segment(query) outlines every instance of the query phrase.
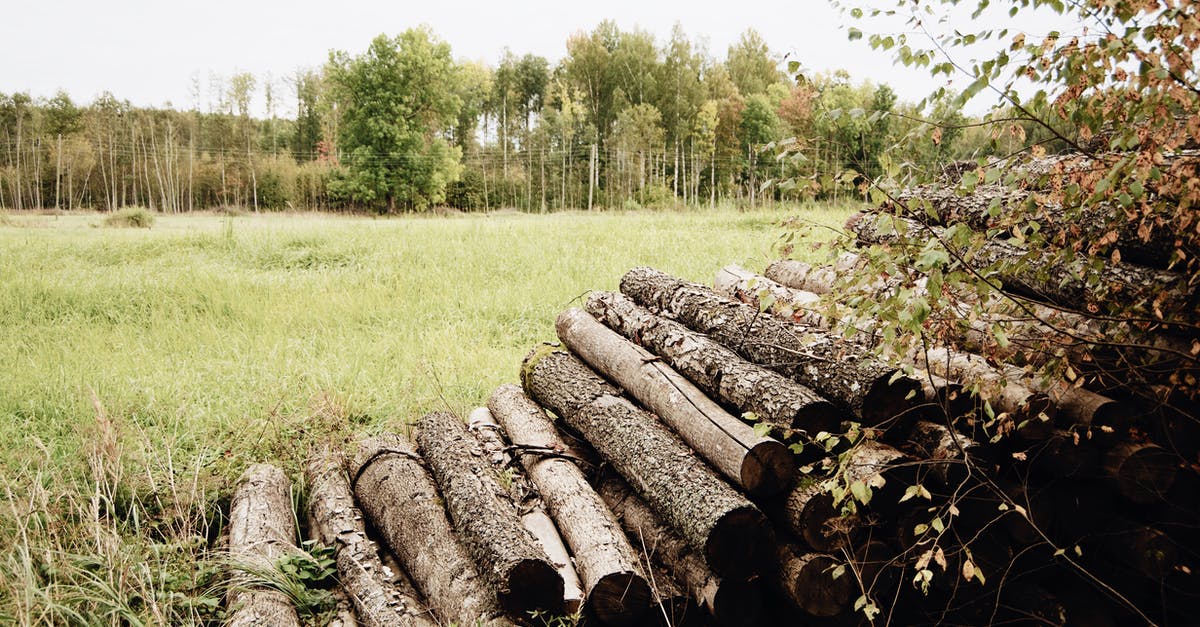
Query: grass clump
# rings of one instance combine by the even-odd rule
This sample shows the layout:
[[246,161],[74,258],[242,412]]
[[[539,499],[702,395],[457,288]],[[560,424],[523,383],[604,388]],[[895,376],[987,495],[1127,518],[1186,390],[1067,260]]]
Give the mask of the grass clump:
[[122,208],[105,218],[104,222],[105,226],[115,228],[152,228],[156,218],[154,213],[143,207],[135,207]]

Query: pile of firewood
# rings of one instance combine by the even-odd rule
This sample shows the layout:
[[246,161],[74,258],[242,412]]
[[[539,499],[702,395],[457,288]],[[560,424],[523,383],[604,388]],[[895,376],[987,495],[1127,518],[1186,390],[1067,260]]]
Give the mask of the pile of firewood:
[[[861,261],[851,254],[832,266],[776,261],[760,276],[734,266],[722,269],[711,289],[642,266],[625,274],[618,293],[594,292],[555,321],[560,344],[537,346],[520,365],[521,386],[503,385],[466,422],[448,413],[431,413],[416,423],[413,436],[390,434],[360,440],[350,451],[319,450],[306,466],[308,535],[335,550],[339,584],[363,624],[537,624],[573,614],[600,625],[861,623],[926,624],[1035,623],[1097,625],[1190,623],[1200,594],[1196,457],[1193,414],[1147,406],[1108,381],[1103,389],[1030,378],[1019,359],[999,360],[987,326],[969,326],[954,347],[931,346],[885,359],[860,338],[839,334],[823,300],[841,274],[862,270]],[[288,479],[272,466],[254,466],[243,477],[232,502],[230,548],[247,563],[267,565],[295,549]],[[244,584],[230,598],[231,624],[296,624],[296,613],[280,590]],[[1174,285],[1167,270],[1112,264],[1112,281],[1127,281],[1124,294],[1134,294]],[[1083,303],[1083,287],[1032,276],[1005,277],[1005,286]],[[870,215],[851,224],[863,243],[885,241]],[[1050,331],[1024,325],[1029,341],[1044,341]],[[1007,254],[1010,243],[998,240],[984,258]],[[1067,320],[1080,335],[1089,332],[1086,321]],[[1063,312],[1047,309],[1044,320],[1064,321]],[[1163,352],[1183,340],[1166,337]]]

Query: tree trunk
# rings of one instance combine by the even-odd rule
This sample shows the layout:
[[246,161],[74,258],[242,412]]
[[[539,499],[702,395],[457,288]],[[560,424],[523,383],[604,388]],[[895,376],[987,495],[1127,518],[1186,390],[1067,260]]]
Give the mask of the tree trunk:
[[[254,571],[274,571],[279,558],[298,551],[295,544],[295,531],[290,482],[284,473],[276,467],[265,464],[256,464],[249,467],[239,479],[230,505],[229,546],[233,562],[253,575]],[[299,618],[287,595],[278,590],[235,583],[228,594],[228,627],[268,626],[272,627],[299,626]]]
[[815,293],[789,288],[736,265],[727,265],[719,270],[714,279],[714,291],[731,299],[748,304],[786,320],[811,327],[829,328],[829,323],[820,312],[821,304],[821,297]]
[[[1059,246],[1070,246],[1074,241],[1097,242],[1111,231],[1118,236],[1113,246],[1127,262],[1163,269],[1168,268],[1175,250],[1176,234],[1165,228],[1155,228],[1144,242],[1138,232],[1138,223],[1125,220],[1111,226],[1103,219],[1121,210],[1107,202],[1089,210],[1085,216],[1069,216],[1061,203],[1046,201],[1038,194],[1024,190],[1012,189],[1000,184],[978,185],[972,192],[962,195],[955,188],[942,185],[926,185],[907,189],[898,194],[896,201],[910,216],[934,226],[945,226],[961,222],[980,232],[996,229],[999,237],[1007,237],[1012,226],[1007,218],[1017,208],[1029,219],[1036,219],[1041,233]],[[991,215],[990,206],[996,201],[1000,210],[996,216]],[[1031,233],[1023,222],[1015,226]],[[927,213],[926,206],[936,214],[936,218]]]
[[353,602],[358,622],[368,627],[385,627],[391,625],[418,627],[433,627],[437,624],[428,617],[428,612],[420,605],[414,590],[396,588],[386,576],[379,555],[379,547],[368,538],[361,513],[355,504],[345,472],[344,458],[328,449],[311,454],[305,465],[305,478],[309,488],[308,505],[309,528],[315,540],[335,549],[339,583]]
[[582,434],[652,507],[702,553],[713,570],[724,577],[747,577],[758,573],[769,560],[775,536],[762,513],[715,474],[688,447],[653,416],[637,408],[612,387],[569,353],[544,347],[533,351],[522,363],[522,380],[531,397],[561,417],[570,427]]
[[956,487],[973,472],[982,472],[988,475],[996,469],[994,463],[979,443],[938,423],[926,421],[918,421],[909,435],[909,440],[914,456],[923,461],[925,467],[945,486]]
[[770,495],[783,490],[794,476],[794,462],[788,449],[777,440],[756,434],[752,428],[728,413],[667,365],[658,362],[655,356],[606,327],[584,311],[572,308],[559,315],[556,322],[557,334],[566,346],[598,372],[621,387],[643,406],[668,425],[703,458],[735,484],[755,495]]
[[842,613],[848,609],[854,588],[852,577],[848,572],[834,579],[831,572],[840,564],[832,556],[816,553],[806,553],[796,547],[781,543],[778,548],[779,572],[779,586],[785,597],[805,613],[818,617],[831,617]]
[[[1005,290],[1069,308],[1080,308],[1089,304],[1104,307],[1109,300],[1118,299],[1131,306],[1140,304],[1145,310],[1160,309],[1168,320],[1174,315],[1183,315],[1195,309],[1191,296],[1180,274],[1121,262],[1103,261],[1099,280],[1104,287],[1101,291],[1089,284],[1085,277],[1096,276],[1096,270],[1089,267],[1090,259],[1086,254],[1077,255],[1071,262],[1061,262],[1054,251],[1029,250],[1005,241],[990,239],[977,249],[962,252],[969,265],[976,270],[995,268]],[[898,239],[894,229],[886,230],[878,228],[878,214],[863,214],[847,223],[862,244],[896,243]],[[927,229],[934,235],[942,235],[939,227],[926,227],[913,220],[890,216],[893,223],[902,222],[910,233],[920,233]]]
[[[825,481],[817,478],[806,478],[795,485],[781,500],[779,508],[769,508],[768,511],[779,510],[776,521],[815,551],[830,552],[845,546],[853,546],[861,533],[862,520],[857,516],[842,516]],[[850,449],[843,468],[844,472],[835,480],[848,486],[855,482],[878,486],[876,477],[884,479],[883,487],[874,487],[871,502],[882,512],[895,507],[907,487],[915,484],[915,473],[910,459],[898,450],[872,440],[862,440]]]
[[996,414],[1006,413],[1012,421],[1001,424],[1001,433],[1011,432],[1028,440],[1039,440],[1049,435],[1053,428],[1056,409],[1046,394],[1032,390],[1023,383],[1019,374],[996,369],[979,355],[937,347],[914,352],[913,361],[918,367],[968,388],[978,385],[980,390],[979,398],[988,400]]
[[860,261],[856,254],[843,254],[833,266],[816,265],[794,260],[778,260],[768,265],[762,274],[768,278],[785,286],[818,294],[830,293],[836,284],[839,274],[853,271]]
[[728,348],[671,320],[654,315],[619,293],[591,292],[586,305],[586,310],[611,328],[655,353],[715,399],[743,414],[752,413],[760,420],[788,429],[802,430],[814,435],[821,431],[836,431],[842,416],[833,405],[810,389],[775,372],[746,360]]
[[644,501],[634,494],[626,483],[612,473],[608,473],[598,481],[599,494],[643,552],[649,555],[652,561],[661,565],[684,585],[692,597],[721,625],[734,626],[755,624],[762,610],[763,600],[756,582],[746,582],[735,579],[721,579],[711,570],[701,554],[695,551],[678,533],[666,526]]
[[378,530],[391,550],[398,558],[441,621],[475,625],[479,621],[492,627],[512,625],[501,614],[495,594],[487,589],[486,584],[457,538],[442,506],[436,487],[410,442],[401,435],[387,434],[359,442],[354,458],[346,466],[356,498],[374,528]]
[[530,479],[536,487],[575,556],[576,565],[584,583],[587,612],[605,624],[618,625],[634,624],[646,610],[650,600],[650,589],[639,571],[636,551],[618,530],[615,518],[572,461],[553,454],[567,449],[548,417],[515,385],[502,385],[494,391],[488,402],[489,407],[505,428]]
[[701,286],[687,283],[651,268],[633,268],[621,280],[621,291],[637,302],[653,311],[668,312],[693,330],[706,334],[750,360],[771,368],[815,390],[842,410],[860,419],[869,426],[887,426],[911,407],[910,394],[920,393],[920,383],[879,361],[858,346],[822,330],[790,323],[760,314],[757,308],[726,299]]
[[502,428],[488,407],[478,407],[468,415],[468,430],[476,437],[496,471],[502,473],[511,473],[511,486],[508,491],[521,514],[521,522],[548,556],[563,580],[564,586],[564,613],[576,614],[584,603],[584,592],[571,558],[554,523],[543,507],[543,499],[527,475],[515,467],[513,458],[509,453],[510,448]]
[[1147,504],[1156,502],[1164,498],[1178,474],[1178,459],[1163,448],[1150,444],[1142,444],[1123,442],[1108,451],[1103,460],[1103,472],[1105,477],[1114,484],[1120,494],[1134,503]]
[[521,524],[516,508],[496,481],[494,471],[483,459],[482,449],[456,416],[441,411],[424,415],[417,425],[417,445],[439,487],[456,530],[475,562],[496,587],[501,607],[514,616],[524,616],[534,611],[561,612],[564,600],[564,582],[533,537]]

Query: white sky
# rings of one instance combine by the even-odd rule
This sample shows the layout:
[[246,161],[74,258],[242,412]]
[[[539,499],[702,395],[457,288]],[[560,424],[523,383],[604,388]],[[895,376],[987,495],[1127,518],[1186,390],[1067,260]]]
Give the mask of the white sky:
[[[323,65],[331,48],[359,54],[378,33],[394,34],[425,23],[450,44],[456,59],[481,59],[493,66],[506,45],[519,55],[532,52],[556,61],[565,55],[565,40],[571,32],[591,29],[603,19],[614,19],[623,31],[637,26],[655,33],[660,44],[668,38],[673,24],[679,21],[692,40],[707,39],[711,55],[722,60],[728,47],[747,27],[758,30],[776,54],[792,53],[809,71],[847,69],[854,78],[888,83],[904,100],[917,101],[937,86],[925,72],[893,65],[888,55],[871,50],[865,41],[847,40],[846,27],[853,22],[823,0],[738,0],[734,2],[617,0],[595,2],[553,1],[344,0],[340,1],[216,0],[185,2],[166,0],[8,0],[0,26],[0,92],[24,91],[45,98],[64,88],[78,103],[89,102],[105,89],[137,105],[190,108],[192,76],[199,76],[202,90],[207,93],[210,72],[225,76],[248,70],[260,79],[269,71],[279,84],[283,116],[291,110],[284,79],[298,68]],[[1049,22],[1026,20],[1023,25],[1030,34],[1049,31]],[[256,94],[256,109],[263,109],[261,82]],[[892,8],[895,3],[881,1],[878,8]],[[896,23],[891,33],[905,28]]]

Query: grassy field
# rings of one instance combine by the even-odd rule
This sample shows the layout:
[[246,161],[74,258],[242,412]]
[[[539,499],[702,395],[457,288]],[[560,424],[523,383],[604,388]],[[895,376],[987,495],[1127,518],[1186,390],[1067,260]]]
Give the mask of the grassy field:
[[102,216],[0,215],[0,545],[0,623],[78,622],[92,624],[189,623],[214,619],[221,592],[213,544],[233,479],[252,461],[274,461],[293,474],[311,443],[398,428],[427,410],[448,409],[461,413],[483,402],[497,384],[515,381],[520,358],[537,342],[553,339],[553,317],[591,289],[615,289],[624,270],[644,263],[703,283],[730,261],[761,269],[771,256],[782,216],[800,215],[822,224],[841,224],[849,208],[808,207],[789,211],[522,215],[379,219],[324,216],[159,217],[152,229],[104,228]]

